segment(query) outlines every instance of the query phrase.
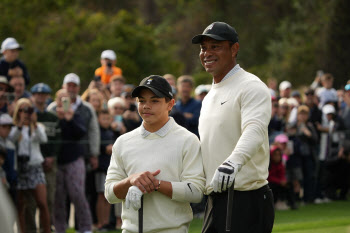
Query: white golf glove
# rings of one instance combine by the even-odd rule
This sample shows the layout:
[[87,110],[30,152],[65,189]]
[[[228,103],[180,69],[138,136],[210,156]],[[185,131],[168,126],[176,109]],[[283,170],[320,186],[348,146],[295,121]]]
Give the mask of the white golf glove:
[[141,198],[143,194],[140,189],[136,186],[131,186],[128,190],[128,192],[125,199],[125,205],[128,210],[130,207],[131,206],[136,211],[141,208]]
[[220,193],[223,191],[225,191],[232,186],[234,180],[237,174],[241,167],[241,165],[237,164],[234,163],[228,160],[222,164],[218,167],[214,174],[214,175],[210,184],[213,188],[214,192],[218,192]]

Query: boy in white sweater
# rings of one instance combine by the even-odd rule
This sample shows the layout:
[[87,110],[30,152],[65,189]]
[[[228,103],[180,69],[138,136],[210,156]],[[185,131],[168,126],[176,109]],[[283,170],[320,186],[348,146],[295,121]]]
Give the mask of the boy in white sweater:
[[139,86],[133,90],[132,96],[137,97],[139,113],[143,120],[142,126],[119,137],[113,146],[111,162],[107,174],[105,188],[105,197],[111,203],[123,202],[122,221],[123,233],[138,232],[138,210],[141,205],[141,197],[144,196],[144,232],[159,232],[176,233],[188,232],[189,225],[193,217],[190,202],[195,203],[201,201],[205,181],[199,141],[196,136],[177,124],[168,114],[174,105],[174,101],[171,86],[162,76],[153,75],[142,80]]

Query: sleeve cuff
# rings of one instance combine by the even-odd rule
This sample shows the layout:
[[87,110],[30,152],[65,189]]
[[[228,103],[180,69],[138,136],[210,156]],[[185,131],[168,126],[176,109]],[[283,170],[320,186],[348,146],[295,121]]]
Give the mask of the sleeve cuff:
[[185,200],[185,194],[186,192],[184,184],[185,186],[185,184],[181,182],[171,182],[172,186],[172,200],[181,201]]

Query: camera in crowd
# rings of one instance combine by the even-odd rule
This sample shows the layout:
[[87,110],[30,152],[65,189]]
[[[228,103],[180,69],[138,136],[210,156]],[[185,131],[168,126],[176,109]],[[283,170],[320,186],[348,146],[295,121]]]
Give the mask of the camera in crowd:
[[26,154],[19,154],[17,157],[18,170],[21,171],[26,171],[28,167],[29,159],[30,161],[30,156]]

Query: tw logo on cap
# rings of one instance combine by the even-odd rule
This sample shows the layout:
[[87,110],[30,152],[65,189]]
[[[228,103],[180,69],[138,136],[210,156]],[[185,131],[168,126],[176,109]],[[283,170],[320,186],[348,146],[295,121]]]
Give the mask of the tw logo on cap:
[[148,78],[146,85],[150,85],[153,80],[151,77],[149,80]]

